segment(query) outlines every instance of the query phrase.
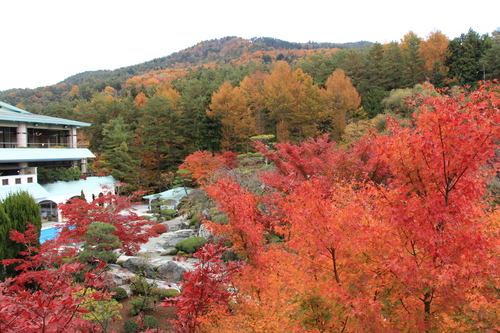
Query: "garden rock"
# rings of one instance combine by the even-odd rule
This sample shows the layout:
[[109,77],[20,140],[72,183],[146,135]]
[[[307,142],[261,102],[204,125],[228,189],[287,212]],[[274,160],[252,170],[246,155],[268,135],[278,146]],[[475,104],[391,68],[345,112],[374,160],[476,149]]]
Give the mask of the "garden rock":
[[132,280],[135,276],[135,274],[126,269],[123,268],[118,265],[114,265],[110,264],[111,265],[108,265],[109,270],[106,273],[109,278],[117,285],[115,286],[122,286],[130,284]]
[[180,262],[172,261],[168,261],[168,262],[158,267],[159,278],[163,280],[176,283],[182,281],[185,273],[191,270]]
[[123,268],[127,269],[132,272],[138,274],[143,274],[146,276],[153,276],[153,275],[155,271],[153,265],[149,263],[144,262],[144,260],[140,258],[128,258],[123,264]]

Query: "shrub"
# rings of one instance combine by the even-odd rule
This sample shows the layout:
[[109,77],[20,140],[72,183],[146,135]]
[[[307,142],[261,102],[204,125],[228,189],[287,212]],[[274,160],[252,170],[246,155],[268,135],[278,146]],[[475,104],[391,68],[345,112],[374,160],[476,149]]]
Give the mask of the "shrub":
[[128,298],[128,296],[127,292],[124,288],[120,287],[116,287],[110,290],[113,294],[114,292],[113,299],[118,300],[120,300]]
[[139,325],[134,319],[130,318],[124,322],[124,328],[126,333],[135,333],[139,332]]
[[121,319],[120,312],[122,305],[118,303],[115,299],[99,299],[99,291],[89,288],[85,290],[82,289],[74,294],[81,300],[80,305],[80,310],[85,310],[82,314],[82,318],[102,327],[104,332],[111,321],[115,321],[117,319]]
[[157,319],[153,316],[149,315],[145,315],[143,319],[143,324],[146,328],[147,329],[153,329],[158,327],[158,323]]
[[171,249],[168,253],[168,255],[177,255],[179,251],[180,250],[175,249]]
[[202,237],[192,237],[179,242],[175,245],[176,249],[183,252],[190,254],[196,252],[197,249],[202,246],[206,243],[206,239]]
[[199,216],[198,215],[194,215],[189,221],[189,227],[196,226],[197,228],[199,220]]
[[165,209],[163,210],[162,211],[163,215],[165,215],[171,217],[172,217],[177,214],[177,211],[174,209]]
[[145,278],[141,277],[134,277],[130,285],[130,288],[133,293],[137,295],[142,295],[151,293],[152,285],[147,282]]
[[133,306],[130,310],[131,314],[134,316],[138,315],[141,311],[145,310],[150,307],[149,306],[152,300],[152,297],[142,296],[143,295],[139,296],[135,299],[129,303]]
[[151,228],[155,233],[160,235],[161,234],[168,232],[168,229],[166,225],[162,224],[156,224],[151,227]]
[[152,292],[152,294],[161,300],[165,299],[166,298],[172,298],[177,296],[181,293],[176,289],[167,289],[155,288]]

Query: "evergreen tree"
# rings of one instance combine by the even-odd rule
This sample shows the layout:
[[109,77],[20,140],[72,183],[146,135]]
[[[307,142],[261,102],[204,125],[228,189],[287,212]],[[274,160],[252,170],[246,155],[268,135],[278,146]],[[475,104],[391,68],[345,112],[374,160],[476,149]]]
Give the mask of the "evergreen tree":
[[477,32],[470,29],[467,34],[461,34],[461,36],[452,40],[449,45],[449,49],[451,53],[446,64],[449,67],[448,78],[460,86],[465,85],[475,86],[479,80],[483,80],[485,76],[485,72],[479,61],[484,54],[491,46],[491,38],[487,35],[480,36]]
[[311,55],[306,58],[298,63],[298,67],[302,69],[306,73],[310,75],[313,79],[313,83],[321,87],[325,85],[328,78],[333,72],[336,67],[333,60],[331,56],[327,54],[318,52]]
[[[25,191],[21,191],[16,193],[12,193],[4,200],[3,205],[4,210],[10,222],[8,231],[13,230],[24,232],[26,231],[26,223],[29,222],[35,226],[38,233],[40,235],[41,225],[40,207],[29,193]],[[10,234],[8,233],[5,241],[4,254],[4,258],[17,258],[19,252],[23,250],[25,245],[17,243],[9,239]],[[13,265],[6,267],[6,272],[8,276],[12,275],[15,273]],[[0,219],[4,219],[5,217],[0,216]]]
[[425,78],[425,71],[424,69],[425,59],[422,58],[420,54],[420,46],[422,39],[415,34],[415,33],[411,31],[406,35],[405,35],[401,45],[403,53],[403,57],[405,69],[403,75],[403,87],[410,87],[415,85],[415,84],[424,82]]
[[400,46],[397,42],[392,42],[388,44],[382,60],[383,71],[384,75],[383,83],[382,87],[387,91],[398,88],[402,87],[404,83],[403,75],[405,67],[403,57]]
[[199,150],[218,151],[220,146],[220,136],[221,124],[219,120],[215,118],[210,118],[206,113],[211,100],[212,93],[218,89],[219,85],[215,84],[215,81],[210,81],[208,74],[200,78],[191,78],[187,77],[178,82],[177,87],[181,94],[182,98],[181,103],[183,112],[182,123],[185,130],[188,134],[186,145],[188,152]]
[[367,87],[366,80],[366,64],[364,61],[364,55],[358,50],[350,50],[343,52],[345,53],[345,57],[340,67],[344,70],[346,75],[351,79],[353,85],[360,91],[365,92]]
[[383,59],[384,55],[384,49],[383,45],[379,43],[375,43],[371,48],[366,58],[366,81],[365,85],[370,88],[366,90],[371,90],[383,86],[384,76],[385,78],[384,71]]
[[143,146],[141,150],[142,156],[142,163],[150,170],[154,170],[154,175],[151,181],[156,182],[159,190],[162,185],[162,172],[169,168],[176,167],[182,160],[185,148],[184,145],[183,127],[180,120],[181,116],[181,111],[173,107],[168,98],[161,96],[155,95],[147,101],[143,109],[144,114],[140,121],[140,128],[138,129],[142,142]]
[[77,257],[82,264],[94,259],[98,259],[110,263],[115,263],[119,255],[112,251],[119,248],[123,245],[122,244],[117,236],[112,233],[117,232],[117,228],[111,224],[100,222],[94,222],[89,226],[85,235],[85,239],[86,241],[83,246],[83,250]]
[[[4,259],[9,259],[9,252],[8,245],[9,233],[11,229],[11,224],[10,219],[6,213],[1,202],[0,203],[0,261]],[[2,281],[6,274],[5,267],[0,264],[0,279]]]
[[480,63],[480,67],[484,72],[484,79],[489,80],[500,79],[500,30],[497,30],[492,33],[492,40],[491,38],[492,45],[485,53]]
[[103,143],[102,164],[103,168],[107,169],[109,174],[119,181],[127,183],[129,185],[126,190],[132,189],[136,179],[138,175],[137,168],[139,162],[137,156],[133,150],[132,139],[137,136],[130,130],[130,126],[124,122],[123,116],[115,119],[111,119],[108,124],[105,125],[103,131]]

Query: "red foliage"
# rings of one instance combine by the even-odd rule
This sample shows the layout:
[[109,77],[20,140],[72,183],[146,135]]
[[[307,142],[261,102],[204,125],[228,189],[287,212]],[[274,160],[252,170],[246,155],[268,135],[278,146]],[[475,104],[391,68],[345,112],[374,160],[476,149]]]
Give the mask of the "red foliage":
[[[95,270],[85,274],[85,284],[79,285],[74,283],[74,276],[84,269],[84,265],[77,263],[61,263],[63,257],[72,255],[71,249],[66,250],[63,254],[56,242],[45,242],[38,248],[30,245],[36,243],[38,235],[34,226],[28,223],[27,233],[12,232],[12,239],[18,242],[26,244],[26,250],[21,253],[25,259],[4,260],[3,264],[18,263],[18,275],[0,283],[0,332],[10,332],[14,333],[27,332],[100,332],[100,327],[82,318],[81,314],[87,311],[79,307],[83,300],[81,297],[76,296],[76,292],[88,287],[97,288],[101,287],[103,282],[100,276],[103,271],[103,264]],[[110,295],[102,293],[93,293],[92,297],[99,299],[110,299]]]
[[186,332],[193,333],[198,332],[201,322],[209,320],[212,316],[216,317],[229,312],[228,303],[229,299],[232,294],[228,289],[232,279],[232,273],[241,265],[235,262],[226,263],[221,260],[222,253],[228,249],[219,244],[207,243],[194,254],[194,257],[199,259],[194,271],[189,272],[184,275],[184,280],[182,284],[182,293],[177,297],[161,304],[166,307],[173,306],[179,307],[176,313],[178,319],[173,321],[176,332]]
[[201,185],[205,184],[209,176],[215,171],[224,168],[233,169],[237,164],[237,155],[234,153],[229,151],[222,154],[216,154],[206,151],[197,151],[186,157],[183,163],[179,166],[179,170],[185,170],[189,176],[194,181]]
[[168,229],[166,225],[162,224],[156,224],[151,227],[152,231],[159,235],[164,233],[168,232]]
[[118,229],[112,234],[117,236],[122,244],[121,251],[128,255],[134,255],[140,248],[140,244],[146,243],[150,237],[155,237],[158,235],[148,227],[151,223],[138,216],[133,209],[132,197],[123,197],[109,194],[96,199],[90,203],[77,199],[73,199],[69,203],[59,206],[63,218],[66,222],[60,231],[58,242],[64,244],[83,241],[86,230],[89,225],[96,221],[112,224]]
[[234,169],[238,164],[237,154],[231,151],[227,151],[223,153],[222,152],[221,156],[224,160],[225,161],[223,167],[227,168],[228,169]]

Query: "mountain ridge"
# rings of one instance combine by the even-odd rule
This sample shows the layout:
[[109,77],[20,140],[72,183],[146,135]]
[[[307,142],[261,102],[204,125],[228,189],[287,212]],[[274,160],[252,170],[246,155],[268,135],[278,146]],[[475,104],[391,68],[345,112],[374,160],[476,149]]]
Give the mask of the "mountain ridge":
[[55,84],[57,85],[66,83],[75,85],[79,85],[87,81],[86,78],[93,76],[97,77],[106,76],[110,74],[114,77],[131,77],[146,72],[154,70],[163,70],[178,63],[176,57],[182,58],[184,53],[198,50],[204,52],[205,57],[210,52],[219,52],[228,47],[234,44],[235,39],[241,41],[242,44],[246,43],[251,44],[263,44],[268,48],[272,48],[276,50],[293,50],[332,49],[355,48],[373,45],[373,43],[368,41],[362,41],[343,43],[319,42],[310,41],[306,43],[291,42],[271,37],[254,37],[250,39],[245,39],[235,36],[228,36],[220,38],[202,41],[189,47],[162,57],[156,58],[139,63],[110,70],[105,69],[101,70],[87,71],[75,74]]

